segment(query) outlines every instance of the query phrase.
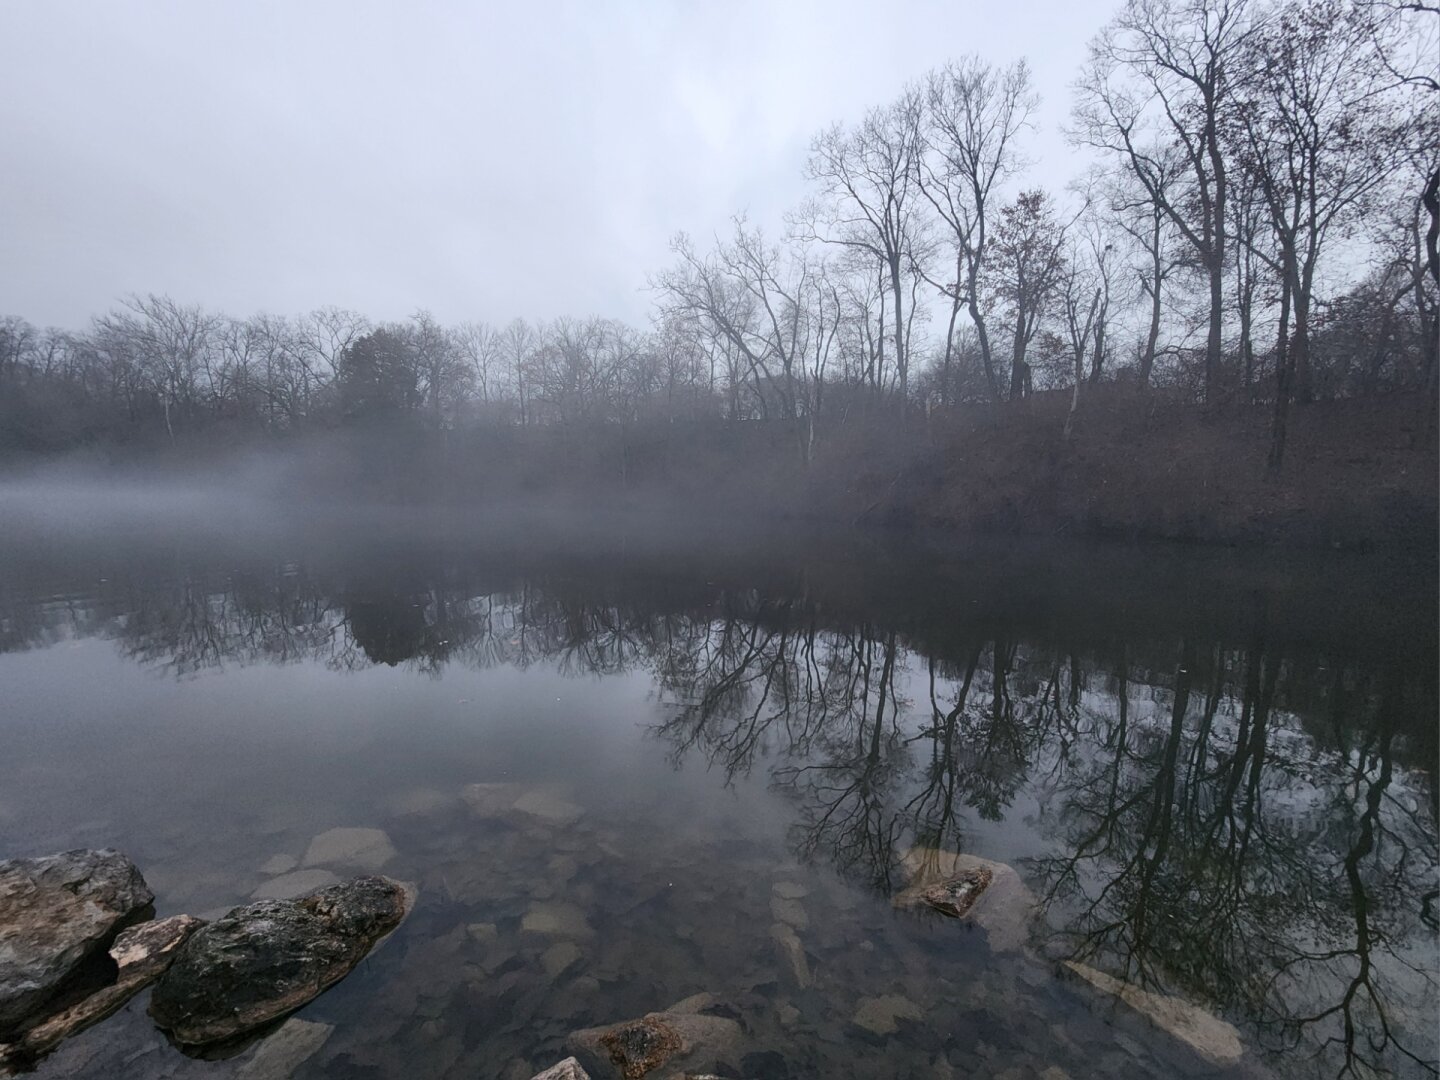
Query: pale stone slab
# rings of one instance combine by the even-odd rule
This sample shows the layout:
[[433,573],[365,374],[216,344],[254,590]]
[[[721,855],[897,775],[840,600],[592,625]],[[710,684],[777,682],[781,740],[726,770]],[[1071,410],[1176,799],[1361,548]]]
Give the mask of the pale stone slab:
[[782,960],[787,967],[794,981],[799,988],[808,988],[811,984],[811,974],[804,948],[793,927],[787,924],[776,922],[771,929],[771,936],[775,941]]
[[861,999],[852,1018],[853,1023],[877,1035],[890,1035],[898,1030],[898,1020],[903,1019],[914,1021],[920,1019],[923,1013],[919,1005],[905,997],[893,994]]
[[1124,982],[1087,965],[1073,961],[1066,961],[1065,966],[1096,988],[1115,997],[1148,1018],[1156,1025],[1187,1044],[1204,1058],[1216,1064],[1232,1064],[1243,1056],[1244,1050],[1238,1030],[1234,1026],[1199,1007],[1180,998],[1154,993]]
[[308,847],[303,862],[305,867],[328,866],[341,866],[374,872],[379,870],[395,856],[396,852],[387,834],[380,829],[360,827],[342,827],[328,830],[315,837]]
[[532,904],[522,919],[522,931],[557,936],[583,938],[591,936],[593,932],[583,910],[574,904],[562,901],[545,901]]
[[798,930],[804,930],[808,928],[809,924],[808,916],[804,907],[799,900],[773,896],[770,902],[770,907],[773,918],[778,921],[789,925]]
[[591,1080],[590,1076],[580,1065],[576,1058],[570,1057],[536,1075],[531,1080]]
[[318,889],[339,883],[340,878],[331,871],[322,869],[310,869],[296,871],[272,879],[259,886],[251,895],[254,900],[269,899],[292,899]]
[[260,1044],[252,1058],[239,1068],[236,1080],[289,1080],[297,1068],[321,1049],[334,1030],[333,1025],[291,1018]]
[[292,855],[284,854],[275,854],[259,867],[260,873],[270,876],[285,874],[295,870],[299,864],[298,860]]

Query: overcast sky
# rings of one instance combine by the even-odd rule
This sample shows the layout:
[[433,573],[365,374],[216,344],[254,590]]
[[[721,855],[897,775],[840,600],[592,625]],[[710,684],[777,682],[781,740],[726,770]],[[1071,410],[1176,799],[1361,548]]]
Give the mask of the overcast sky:
[[1001,62],[1028,55],[1044,102],[1031,148],[1035,182],[1058,189],[1074,172],[1060,129],[1086,43],[1119,1],[880,2],[526,3],[95,2],[50,1],[0,4],[0,147],[0,313],[73,328],[130,292],[161,292],[236,314],[297,312],[333,303],[388,320],[426,306],[444,321],[600,314],[643,322],[647,316],[646,275],[669,262],[668,241],[677,229],[708,238],[740,210],[773,230],[806,192],[801,170],[810,136],[833,121],[851,121],[945,59],[974,51]]

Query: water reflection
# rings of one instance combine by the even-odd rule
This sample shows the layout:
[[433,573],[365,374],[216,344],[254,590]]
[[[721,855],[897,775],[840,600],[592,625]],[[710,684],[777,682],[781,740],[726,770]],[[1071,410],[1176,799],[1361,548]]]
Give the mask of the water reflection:
[[1272,1049],[1320,1052],[1330,1072],[1435,1071],[1437,879],[1434,623],[1402,623],[1399,636],[1342,623],[1327,637],[1277,615],[1287,596],[1253,595],[1223,620],[1186,620],[1128,603],[1076,621],[1042,605],[1019,613],[959,592],[919,607],[867,602],[810,574],[758,588],[741,578],[709,584],[651,573],[508,572],[493,565],[410,553],[401,561],[314,560],[220,568],[200,560],[93,569],[38,590],[12,582],[0,595],[0,646],[6,651],[47,646],[70,636],[104,636],[138,664],[184,678],[232,664],[315,662],[340,671],[385,664],[435,675],[451,664],[478,667],[549,665],[575,677],[647,672],[664,717],[651,731],[677,766],[700,761],[725,782],[760,773],[792,803],[791,848],[887,895],[903,884],[899,858],[912,844],[972,851],[982,824],[1002,825],[1010,850],[986,853],[1017,862],[1042,899],[1045,928],[1032,945],[1050,959],[1074,959],[1248,1020]]

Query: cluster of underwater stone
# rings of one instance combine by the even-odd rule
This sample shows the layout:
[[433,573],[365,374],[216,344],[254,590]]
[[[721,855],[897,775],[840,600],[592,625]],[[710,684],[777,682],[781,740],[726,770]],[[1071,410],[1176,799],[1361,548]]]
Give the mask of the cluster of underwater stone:
[[[899,858],[905,884],[892,903],[786,858],[733,832],[640,813],[636,825],[594,821],[564,785],[499,782],[446,791],[423,789],[377,802],[378,827],[332,828],[261,861],[260,883],[246,883],[256,905],[293,902],[345,872],[389,870],[415,879],[424,898],[399,938],[368,965],[365,992],[339,1026],[292,1017],[237,1060],[237,1075],[328,1077],[355,1075],[490,1075],[527,1080],[548,1063],[573,1058],[569,1075],[616,1076],[722,1075],[773,1077],[817,1075],[851,1059],[855,1076],[919,1069],[942,1077],[978,1071],[1055,1080],[1100,1060],[1111,1075],[1183,1074],[1146,1039],[1053,1007],[1058,999],[1073,1006],[1078,984],[1057,981],[1055,968],[1027,951],[1025,928],[1036,903],[1012,868],[972,857],[917,848]],[[127,1077],[184,1075],[152,1053],[153,1066],[126,1070]],[[959,895],[966,907],[947,920],[934,913]],[[1144,1012],[1145,999],[1116,995],[1129,1008]],[[956,1024],[971,1035],[963,1045],[946,1032]],[[230,909],[205,914],[223,921]]]

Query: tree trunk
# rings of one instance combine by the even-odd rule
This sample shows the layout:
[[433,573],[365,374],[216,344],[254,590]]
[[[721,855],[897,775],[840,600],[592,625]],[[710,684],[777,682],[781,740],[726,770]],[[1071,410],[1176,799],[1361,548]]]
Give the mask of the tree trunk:
[[901,397],[900,406],[902,422],[908,400],[908,361],[904,339],[904,326],[900,272],[900,261],[898,253],[889,258],[889,271],[894,304],[895,350]]
[[1023,309],[1017,313],[1012,358],[1009,399],[1013,401],[1024,397],[1027,382],[1026,375],[1024,324],[1025,317]]
[[1071,437],[1081,395],[1081,388],[1083,380],[1083,348],[1077,350],[1075,358],[1075,380],[1072,395],[1072,399],[1063,430],[1063,438],[1067,443]]
[[945,348],[941,367],[942,371],[941,402],[944,406],[951,404],[952,377],[951,368],[952,361],[954,332],[960,306],[958,294],[952,300],[952,306],[947,329]]
[[1243,366],[1243,393],[1246,401],[1253,402],[1253,382],[1254,352],[1252,336],[1253,304],[1254,285],[1252,276],[1247,275],[1241,282],[1241,293],[1239,299],[1240,339],[1239,348]]
[[1139,381],[1141,389],[1148,389],[1155,359],[1161,320],[1161,302],[1159,272],[1153,282],[1151,313],[1145,346],[1140,358]]
[[1217,238],[1209,262],[1209,293],[1210,307],[1205,362],[1205,376],[1204,397],[1207,405],[1213,405],[1218,401],[1220,380],[1223,337],[1223,288],[1224,270]]
[[1139,382],[1142,390],[1148,388],[1154,363],[1161,322],[1161,293],[1163,282],[1163,269],[1161,251],[1161,220],[1157,213],[1153,220],[1153,229],[1151,241],[1152,273],[1150,289],[1152,303],[1146,342],[1140,361]]
[[1290,353],[1290,363],[1293,373],[1293,390],[1296,400],[1304,405],[1313,401],[1313,383],[1309,352],[1308,320],[1310,296],[1307,287],[1296,288],[1293,300],[1294,328]]
[[1288,344],[1288,328],[1291,299],[1290,276],[1287,272],[1283,277],[1276,357],[1276,387],[1271,442],[1267,467],[1273,473],[1278,472],[1282,465],[1287,431],[1291,373]]
[[969,313],[976,330],[981,353],[982,365],[992,400],[1000,401],[1001,397],[994,367],[992,348],[985,322],[979,307],[973,286],[968,304]]
[[1097,313],[1097,320],[1094,329],[1094,342],[1091,367],[1088,382],[1092,387],[1098,385],[1102,376],[1106,331],[1105,323],[1108,312],[1108,300],[1106,306]]
[[1426,264],[1432,280],[1440,289],[1440,169],[1437,169],[1430,177],[1422,194],[1422,202],[1428,212],[1430,219],[1425,241]]

